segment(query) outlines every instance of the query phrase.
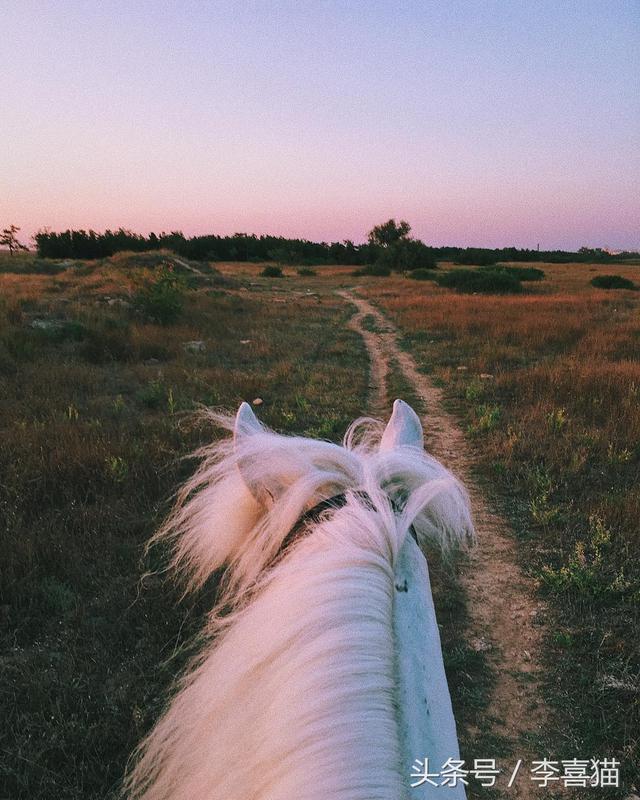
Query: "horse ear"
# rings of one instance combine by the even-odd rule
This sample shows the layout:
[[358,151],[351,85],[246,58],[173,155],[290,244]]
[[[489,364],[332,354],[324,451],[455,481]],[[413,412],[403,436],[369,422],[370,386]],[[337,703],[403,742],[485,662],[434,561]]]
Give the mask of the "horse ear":
[[[237,450],[239,442],[245,437],[250,436],[261,432],[265,429],[258,420],[250,406],[247,402],[242,402],[237,412],[234,427],[234,446]],[[242,457],[237,460],[238,470],[243,480],[246,487],[255,500],[261,505],[266,505],[270,496],[267,490],[262,487],[256,486],[248,468]]]
[[242,402],[236,415],[234,430],[234,442],[237,443],[242,436],[249,435],[260,432],[262,427],[251,408],[247,402]]
[[423,449],[424,443],[422,426],[418,415],[407,403],[400,399],[395,399],[393,406],[393,412],[385,429],[380,442],[379,449],[385,451],[401,446],[411,446]]

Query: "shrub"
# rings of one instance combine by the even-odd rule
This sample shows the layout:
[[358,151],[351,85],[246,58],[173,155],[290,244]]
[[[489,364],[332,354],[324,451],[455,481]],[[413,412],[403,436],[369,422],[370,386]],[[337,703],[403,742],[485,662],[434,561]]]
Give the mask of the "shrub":
[[274,265],[267,265],[260,274],[264,277],[275,278],[279,278],[284,277],[284,275],[281,267]]
[[437,277],[437,273],[436,273],[431,269],[419,268],[413,270],[409,273],[409,277],[416,280],[426,281],[429,280],[435,281]]
[[514,276],[503,271],[495,270],[479,270],[457,269],[439,275],[436,280],[439,285],[448,288],[454,288],[457,292],[470,293],[503,294],[522,292],[521,282]]
[[498,259],[498,255],[495,250],[467,248],[461,251],[455,259],[455,263],[459,264],[487,266],[488,265],[494,265]]
[[306,267],[302,267],[297,270],[298,275],[302,277],[309,277],[317,275],[316,271],[310,268]]
[[591,285],[597,288],[610,289],[635,289],[636,287],[632,281],[619,275],[597,275],[590,281]]
[[157,278],[143,286],[134,297],[134,305],[147,316],[161,324],[166,325],[176,321],[181,315],[184,304],[185,286],[183,280],[173,270],[163,267],[158,270]]
[[480,269],[503,272],[512,275],[520,281],[539,281],[544,279],[545,275],[544,271],[538,268],[530,267],[498,265],[492,265],[490,266],[484,266]]
[[513,266],[505,268],[506,271],[521,281],[540,281],[545,279],[545,272],[539,268],[529,267],[518,267]]

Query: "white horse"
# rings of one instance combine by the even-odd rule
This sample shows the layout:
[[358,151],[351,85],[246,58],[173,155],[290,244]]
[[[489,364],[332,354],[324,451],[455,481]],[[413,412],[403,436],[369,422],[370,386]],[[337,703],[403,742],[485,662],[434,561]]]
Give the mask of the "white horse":
[[[424,452],[422,428],[414,410],[398,399],[386,429],[369,419],[351,425],[343,445],[275,434],[261,425],[245,402],[234,418],[213,416],[236,434],[197,453],[203,460],[195,475],[180,492],[175,510],[154,539],[170,537],[174,547],[173,565],[187,581],[188,590],[198,589],[219,567],[226,566],[219,602],[208,620],[199,657],[189,667],[164,715],[139,748],[136,765],[125,782],[129,796],[146,800],[393,800],[465,797],[463,783],[433,778],[448,760],[460,757],[425,558],[420,548],[430,541],[446,547],[473,534],[467,496],[461,484],[439,463]],[[412,778],[412,764],[427,757],[431,779]]]

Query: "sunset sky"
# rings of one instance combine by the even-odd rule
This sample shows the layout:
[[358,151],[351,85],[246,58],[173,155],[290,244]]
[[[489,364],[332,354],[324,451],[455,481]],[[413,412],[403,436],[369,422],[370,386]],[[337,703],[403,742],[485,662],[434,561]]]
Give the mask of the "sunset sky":
[[415,235],[432,245],[508,246],[575,249],[581,245],[640,248],[640,4],[635,0],[440,2],[89,2],[2,1],[0,149],[0,226],[20,224],[25,242],[38,228],[129,228],[142,233],[181,229],[185,234],[249,232],[279,234],[319,240],[364,239],[370,227],[391,216],[408,219]]

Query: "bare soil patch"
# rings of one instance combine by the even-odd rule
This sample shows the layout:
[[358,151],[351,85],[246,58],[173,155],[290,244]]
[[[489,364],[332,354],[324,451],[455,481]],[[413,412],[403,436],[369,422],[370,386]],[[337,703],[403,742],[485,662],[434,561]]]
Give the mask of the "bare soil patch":
[[[541,791],[529,778],[530,762],[545,755],[533,751],[530,741],[541,732],[548,714],[540,692],[542,631],[539,623],[546,617],[546,609],[535,596],[535,583],[519,568],[515,540],[507,522],[490,508],[474,476],[474,457],[458,422],[444,407],[442,391],[420,372],[410,354],[400,348],[396,329],[377,308],[352,292],[344,290],[337,293],[357,308],[349,325],[363,337],[370,359],[370,411],[376,415],[387,412],[393,399],[387,394],[387,379],[391,363],[395,362],[424,404],[426,411],[423,422],[428,449],[464,483],[470,495],[478,539],[462,578],[469,601],[471,647],[485,651],[496,676],[491,705],[495,716],[494,732],[510,742],[516,759],[523,758],[521,770],[509,792],[510,797],[522,799],[540,795]],[[489,752],[477,756],[493,757]]]

